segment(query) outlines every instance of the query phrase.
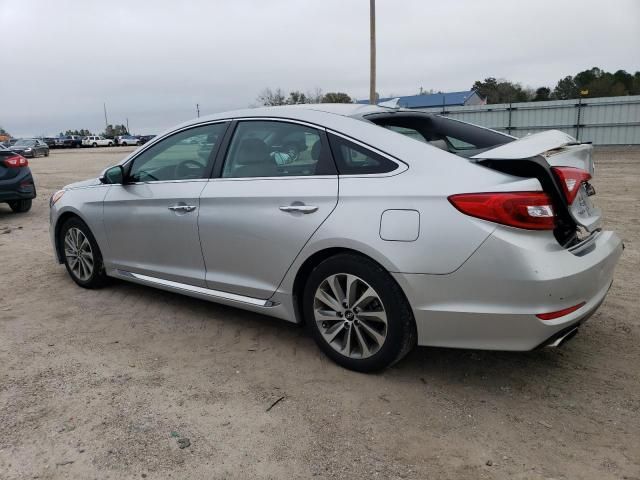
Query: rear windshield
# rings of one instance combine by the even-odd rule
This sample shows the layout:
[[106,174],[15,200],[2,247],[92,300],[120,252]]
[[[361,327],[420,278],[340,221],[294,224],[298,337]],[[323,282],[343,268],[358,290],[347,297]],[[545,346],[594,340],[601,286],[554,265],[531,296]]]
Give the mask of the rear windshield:
[[422,142],[463,157],[468,157],[497,146],[516,140],[507,135],[470,124],[431,114],[420,112],[395,112],[393,113],[379,113],[366,116],[365,120],[413,139]]

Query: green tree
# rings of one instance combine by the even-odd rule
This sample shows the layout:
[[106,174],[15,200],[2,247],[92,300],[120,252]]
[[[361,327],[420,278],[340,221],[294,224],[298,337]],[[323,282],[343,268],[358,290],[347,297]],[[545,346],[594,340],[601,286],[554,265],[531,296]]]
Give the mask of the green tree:
[[328,92],[323,96],[322,101],[324,103],[353,103],[353,101],[349,95],[345,93],[341,92]]
[[112,125],[110,124],[106,126],[105,131],[101,135],[107,138],[114,138],[121,135],[128,135],[129,133],[125,125]]
[[75,130],[67,130],[64,134],[64,136],[76,135],[77,136],[89,136],[94,134],[90,131],[86,129],[82,129],[78,130],[77,129]]
[[0,127],[0,135],[3,135],[10,136],[10,135],[4,128]]
[[572,76],[567,76],[560,80],[559,80],[554,89],[553,94],[553,98],[560,100],[568,99],[577,98],[579,92],[575,82]]
[[532,100],[533,101],[545,101],[550,100],[551,91],[550,88],[546,87],[539,87],[535,92],[535,94]]
[[489,77],[482,81],[476,81],[473,85],[472,89],[485,98],[488,104],[519,102],[525,102],[530,100],[530,93],[524,89],[520,84],[507,81],[503,79],[499,80],[493,77]]
[[305,94],[299,91],[291,91],[288,96],[286,103],[287,104],[295,105],[296,104],[303,104],[310,103],[309,100]]

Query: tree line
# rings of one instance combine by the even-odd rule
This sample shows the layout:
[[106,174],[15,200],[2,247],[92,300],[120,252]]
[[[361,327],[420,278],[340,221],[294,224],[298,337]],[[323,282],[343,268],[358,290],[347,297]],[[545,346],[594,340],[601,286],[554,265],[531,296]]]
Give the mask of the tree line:
[[303,104],[326,103],[353,103],[352,99],[348,94],[341,92],[332,92],[324,93],[318,88],[312,91],[306,93],[296,90],[286,93],[280,88],[273,89],[269,88],[265,88],[258,96],[256,100],[261,106],[273,106]]
[[542,86],[536,89],[523,88],[521,84],[491,77],[486,78],[482,81],[476,81],[472,87],[479,95],[486,99],[488,104],[537,101],[619,96],[632,95],[640,95],[640,70],[632,74],[623,70],[619,70],[613,73],[605,71],[597,67],[579,72],[574,76],[567,76],[559,80],[553,89],[547,86]]

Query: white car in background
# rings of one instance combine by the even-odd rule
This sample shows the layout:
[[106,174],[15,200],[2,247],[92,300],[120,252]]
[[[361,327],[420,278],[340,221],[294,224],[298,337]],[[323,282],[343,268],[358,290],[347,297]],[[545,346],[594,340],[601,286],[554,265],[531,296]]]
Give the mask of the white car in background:
[[124,135],[120,136],[116,136],[116,144],[120,146],[137,146],[141,145],[141,142],[139,138],[129,135]]
[[82,143],[83,146],[91,147],[106,146],[113,146],[113,140],[106,138],[102,136],[88,136],[83,138]]

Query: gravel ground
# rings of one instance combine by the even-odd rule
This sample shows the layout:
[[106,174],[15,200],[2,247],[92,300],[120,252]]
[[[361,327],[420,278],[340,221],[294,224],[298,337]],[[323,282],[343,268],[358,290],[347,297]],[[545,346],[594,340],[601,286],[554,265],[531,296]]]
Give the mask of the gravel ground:
[[50,157],[30,160],[40,194],[28,214],[16,215],[0,204],[0,479],[107,478],[364,478],[538,479],[547,478],[640,479],[640,277],[640,148],[606,148],[596,152],[598,204],[604,210],[607,228],[615,229],[624,239],[626,248],[607,300],[576,337],[562,348],[518,353],[419,348],[397,366],[374,376],[346,371],[329,362],[299,327],[266,317],[136,285],[118,282],[100,291],[84,291],[72,283],[63,267],[55,264],[48,236],[48,200],[51,193],[67,183],[94,176],[104,167],[117,162],[130,148],[53,151]]

